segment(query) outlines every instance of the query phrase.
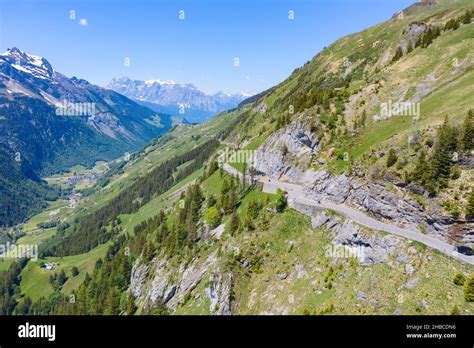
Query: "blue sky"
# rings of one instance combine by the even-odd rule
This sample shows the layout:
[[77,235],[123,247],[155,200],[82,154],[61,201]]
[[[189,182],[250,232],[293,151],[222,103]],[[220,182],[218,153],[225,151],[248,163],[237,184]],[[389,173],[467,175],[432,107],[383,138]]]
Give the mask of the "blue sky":
[[[342,36],[358,31],[388,19],[395,12],[406,7],[416,0],[53,0],[0,0],[0,47],[2,51],[15,46],[32,54],[40,55],[48,59],[55,69],[70,77],[76,76],[102,86],[106,84],[114,77],[128,76],[134,79],[160,79],[192,84],[207,92],[219,91],[257,93],[282,81],[296,68],[308,61],[323,48]],[[75,10],[75,19],[70,19],[70,10]],[[180,10],[184,10],[185,20],[179,18]],[[234,67],[234,57],[239,59],[239,67]],[[294,11],[294,19],[288,19],[290,10]],[[130,66],[124,66],[127,56],[130,60]]]

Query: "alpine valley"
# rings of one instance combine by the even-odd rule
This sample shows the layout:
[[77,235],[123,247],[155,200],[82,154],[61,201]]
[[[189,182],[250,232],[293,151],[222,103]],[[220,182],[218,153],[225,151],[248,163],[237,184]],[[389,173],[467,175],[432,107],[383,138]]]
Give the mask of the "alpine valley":
[[[385,22],[341,38],[317,54],[278,85],[250,98],[205,96],[188,85],[189,107],[199,109],[202,117],[229,108],[199,125],[181,122],[172,126],[173,119],[143,106],[143,102],[176,107],[177,99],[184,87],[162,81],[146,82],[118,79],[107,85],[125,96],[58,73],[43,59],[12,49],[0,57],[1,225],[14,226],[1,237],[13,245],[39,245],[38,258],[0,261],[0,313],[5,314],[88,314],[92,315],[239,314],[441,314],[474,315],[474,61],[474,3],[470,0],[424,0],[403,9]],[[58,116],[54,111],[61,100],[95,104],[95,116]],[[154,109],[175,115],[176,109]]]
[[[56,197],[61,193],[44,185],[40,177],[65,170],[75,165],[91,166],[98,161],[109,161],[121,156],[126,152],[138,149],[157,136],[169,130],[172,125],[171,116],[155,112],[115,92],[89,84],[87,81],[76,78],[68,78],[53,69],[46,59],[23,52],[15,47],[0,56],[0,156],[2,160],[0,184],[1,197],[0,226],[10,226],[22,221],[46,205],[44,200]],[[59,116],[56,110],[67,109],[68,103],[81,106],[91,106],[78,112]]]

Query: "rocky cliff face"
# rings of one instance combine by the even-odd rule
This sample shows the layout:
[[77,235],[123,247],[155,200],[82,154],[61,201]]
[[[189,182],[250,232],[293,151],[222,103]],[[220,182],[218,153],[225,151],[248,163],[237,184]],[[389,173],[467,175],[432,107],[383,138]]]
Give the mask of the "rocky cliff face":
[[232,274],[221,271],[218,265],[218,261],[217,252],[213,252],[209,256],[202,258],[197,257],[187,264],[182,262],[176,268],[165,255],[158,256],[148,264],[144,264],[139,258],[132,269],[131,282],[129,290],[135,297],[137,302],[145,309],[150,309],[154,307],[157,302],[162,302],[173,312],[178,306],[184,304],[192,295],[193,291],[200,285],[205,286],[205,292],[208,298],[206,302],[210,302],[209,309],[209,313],[219,315],[227,315],[231,314],[231,307],[230,294],[232,282]]
[[428,28],[428,24],[419,22],[415,22],[409,24],[408,28],[404,30],[402,39],[399,45],[402,49],[404,54],[407,52],[410,45],[412,49],[415,45],[420,39],[424,32],[426,32]]
[[[423,225],[427,233],[437,238],[453,243],[468,243],[474,241],[472,226],[457,226],[452,218],[442,216],[439,210],[434,207],[425,208],[411,197],[407,189],[397,187],[389,189],[384,183],[373,182],[367,177],[356,177],[345,174],[335,175],[325,169],[315,170],[309,168],[312,156],[317,155],[319,148],[317,140],[310,131],[308,126],[299,118],[270,136],[258,149],[255,156],[255,169],[262,174],[266,175],[272,179],[302,184],[308,197],[317,200],[324,200],[355,207],[382,221],[390,222],[400,227],[412,229],[421,233],[419,226]],[[452,240],[455,234],[457,240]]]
[[274,179],[295,182],[303,182],[309,180],[313,173],[308,168],[312,157],[319,149],[319,143],[314,137],[304,119],[301,117],[292,122],[287,126],[275,132],[257,149],[254,159],[254,166],[257,172],[263,173]]
[[410,196],[407,189],[401,188],[389,188],[382,183],[371,182],[367,177],[362,178],[352,177],[346,174],[336,175],[330,173],[325,170],[320,170],[314,176],[312,182],[305,183],[305,192],[311,197],[317,200],[327,200],[355,207],[382,221],[390,222],[400,227],[410,229],[421,233],[424,229],[429,235],[453,244],[474,242],[474,229],[472,224],[460,224],[455,220],[442,214],[437,207],[428,205],[424,207]]

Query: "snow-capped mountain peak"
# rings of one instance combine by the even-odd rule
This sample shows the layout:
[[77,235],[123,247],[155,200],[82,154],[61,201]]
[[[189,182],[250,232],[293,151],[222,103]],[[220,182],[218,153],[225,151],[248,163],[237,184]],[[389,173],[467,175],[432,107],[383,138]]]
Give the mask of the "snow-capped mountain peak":
[[230,97],[231,95],[230,93],[223,91],[219,91],[213,95],[217,96]]
[[118,78],[114,78],[106,87],[138,101],[155,104],[158,110],[164,112],[181,116],[192,122],[201,122],[225,110],[236,107],[242,101],[248,97],[241,94],[232,94],[221,91],[214,94],[209,94],[199,90],[192,84],[180,84],[170,80],[164,80],[156,79],[144,81],[138,80],[132,80],[128,77]]
[[27,53],[22,51],[15,47],[9,49],[4,53],[0,55],[0,63],[4,62],[8,63],[15,69],[31,75],[36,78],[45,79],[51,79],[54,75],[54,70],[48,61],[44,58],[39,56],[33,55]]
[[167,80],[154,79],[150,80],[146,80],[145,82],[147,85],[151,85],[157,83],[155,84],[164,85],[175,85],[176,83],[172,80]]

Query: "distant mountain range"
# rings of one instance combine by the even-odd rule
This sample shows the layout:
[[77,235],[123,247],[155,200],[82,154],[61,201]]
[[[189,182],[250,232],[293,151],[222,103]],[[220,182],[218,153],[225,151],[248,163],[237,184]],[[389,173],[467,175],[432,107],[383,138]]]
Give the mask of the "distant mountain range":
[[234,108],[241,102],[251,96],[245,93],[231,94],[221,92],[211,95],[205,93],[199,90],[192,84],[179,84],[172,81],[152,80],[145,81],[133,80],[127,77],[113,79],[106,87],[135,100],[151,108],[156,111],[183,117],[190,122],[197,123],[202,122],[223,111]]
[[[17,171],[22,174],[2,178],[0,182],[2,212],[7,212],[6,207],[15,207],[22,198],[18,180],[32,180],[40,184],[39,176],[67,169],[73,165],[81,164],[89,166],[98,160],[110,160],[141,147],[153,138],[169,130],[172,124],[171,116],[159,114],[155,111],[141,105],[118,93],[91,84],[86,81],[75,77],[69,78],[56,71],[46,59],[23,52],[17,48],[13,48],[0,55],[0,157],[3,161],[2,168],[11,168],[10,173]],[[0,212],[0,226],[5,225],[5,217]],[[29,209],[21,209],[22,215],[20,219],[29,214]],[[11,222],[19,220],[11,218]]]

